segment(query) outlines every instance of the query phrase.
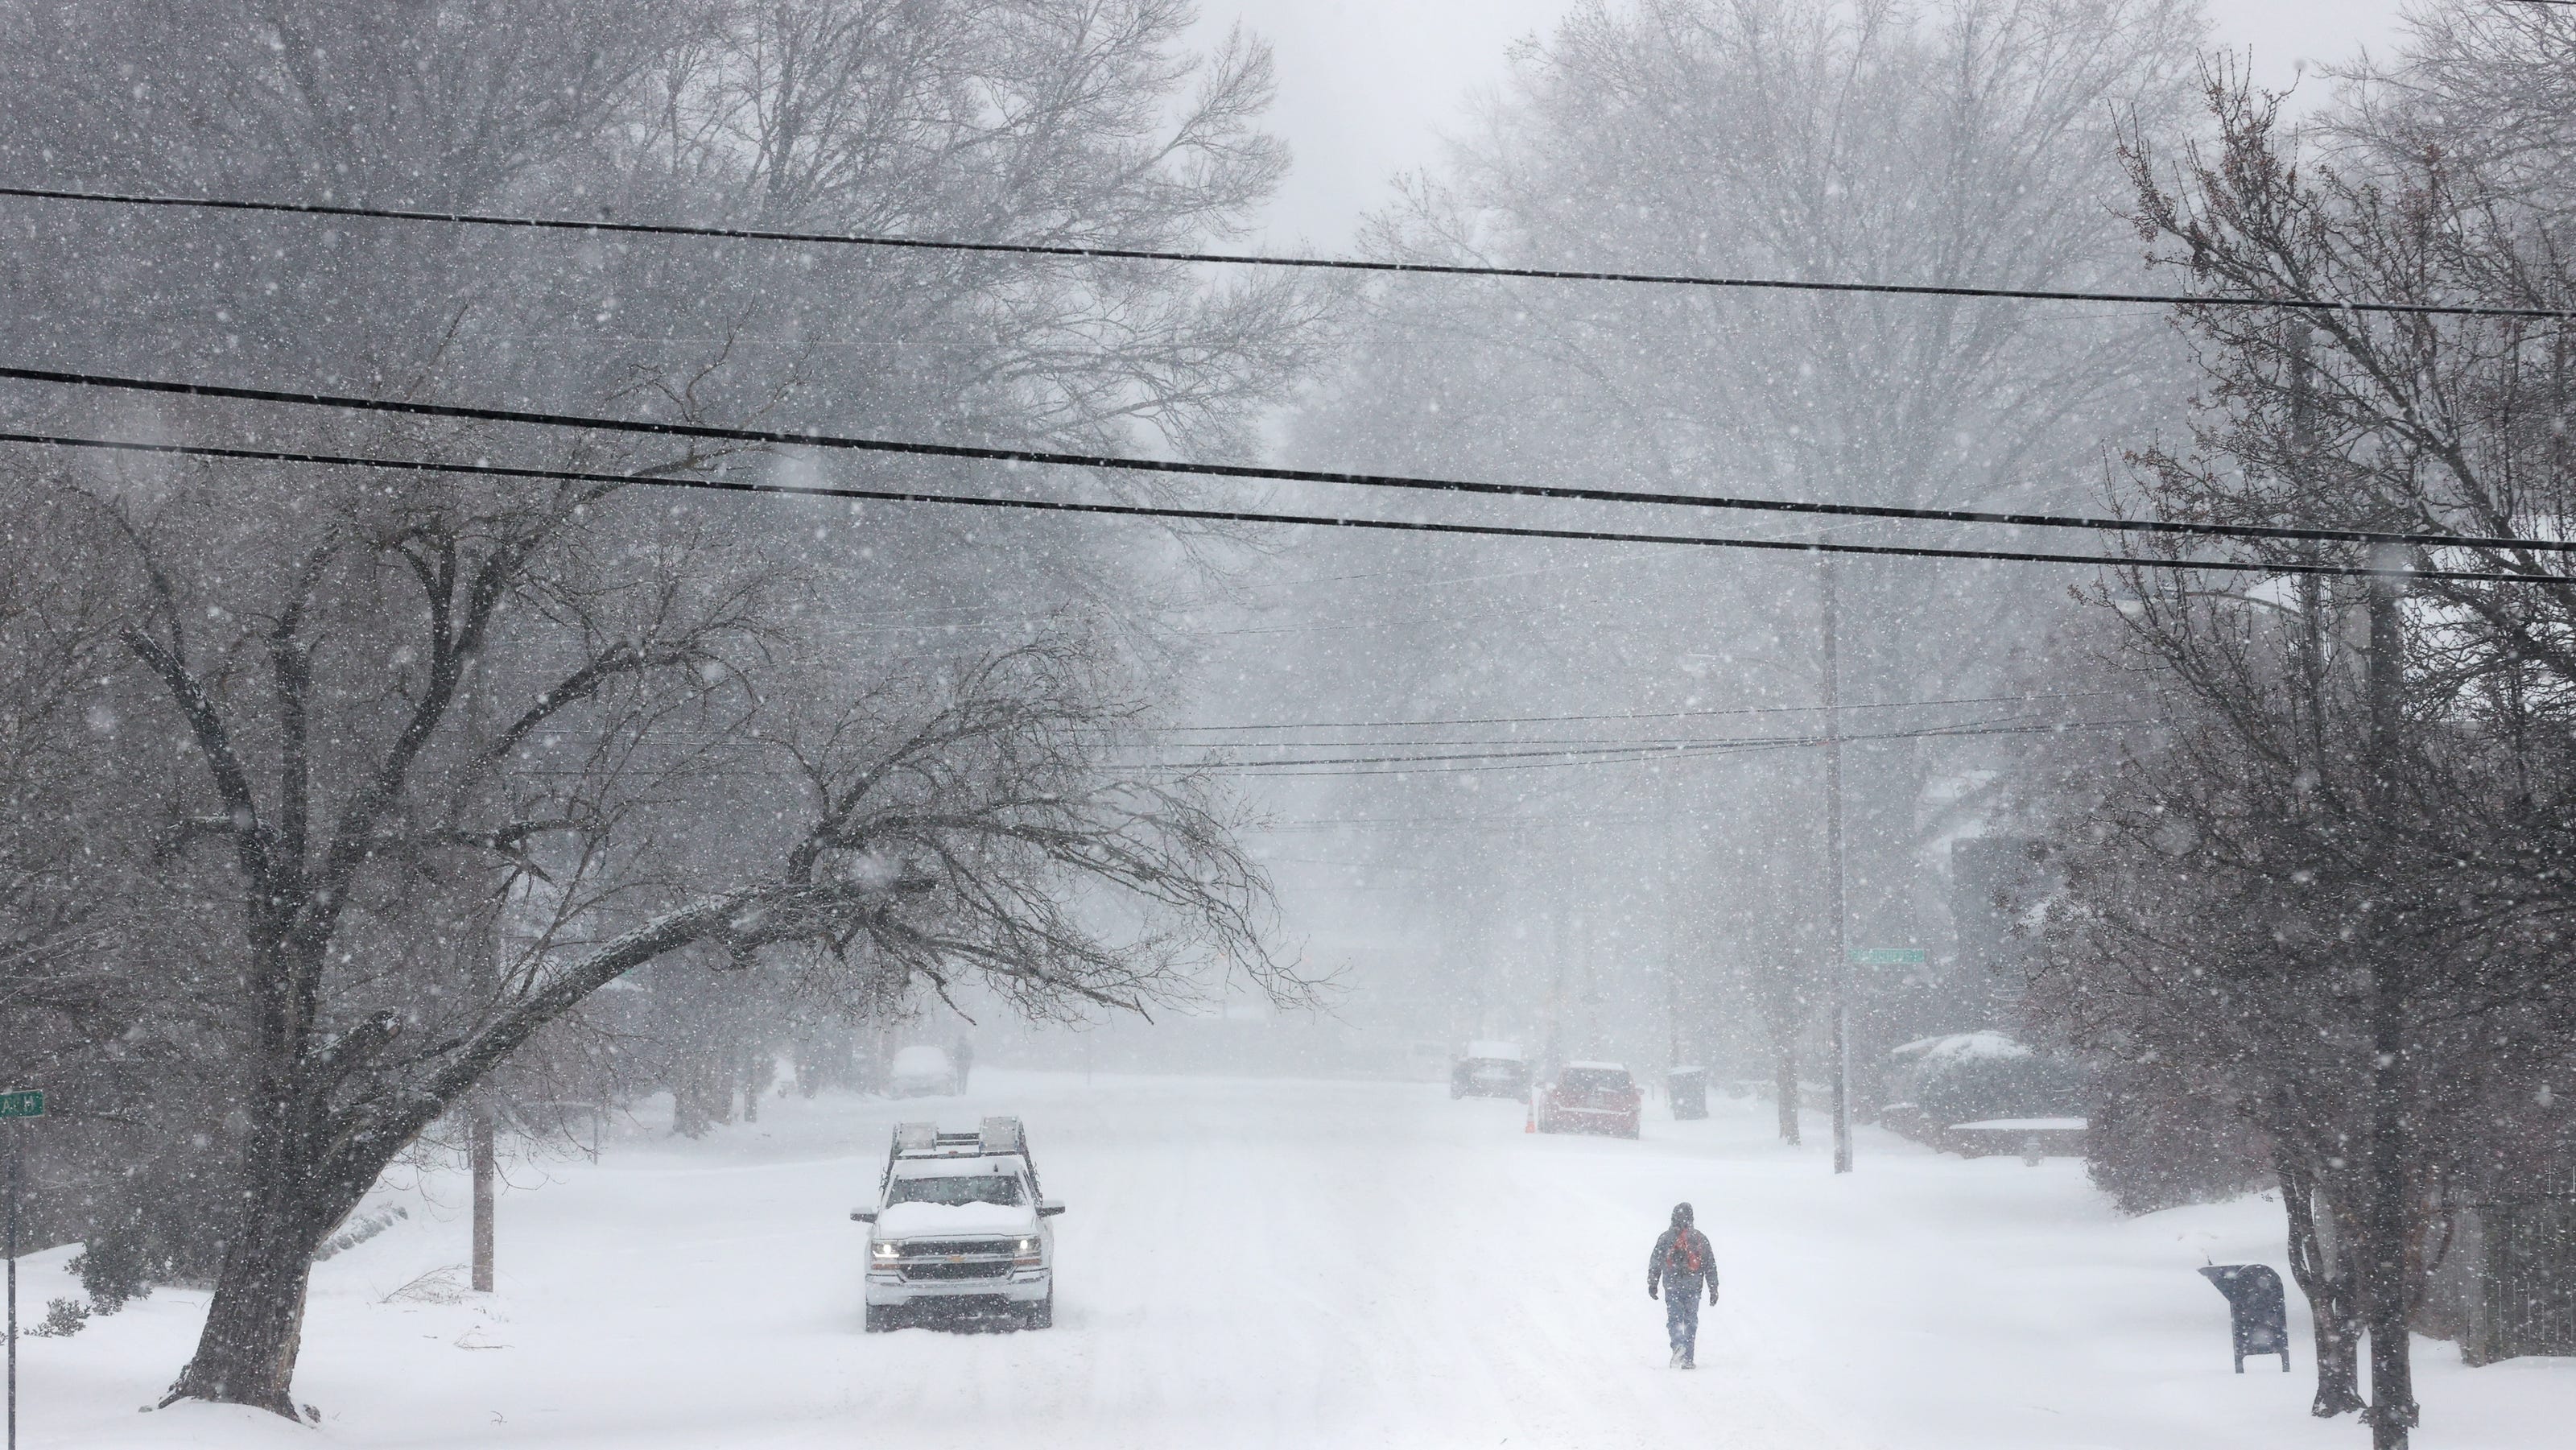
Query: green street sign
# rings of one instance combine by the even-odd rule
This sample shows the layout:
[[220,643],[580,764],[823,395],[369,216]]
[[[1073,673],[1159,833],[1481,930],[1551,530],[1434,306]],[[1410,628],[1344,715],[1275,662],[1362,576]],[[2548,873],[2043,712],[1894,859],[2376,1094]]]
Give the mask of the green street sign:
[[1918,947],[1868,947],[1853,949],[1849,955],[1854,965],[1876,967],[1919,967],[1928,964],[1928,950]]
[[37,1090],[0,1093],[0,1119],[42,1117],[45,1111],[44,1092]]

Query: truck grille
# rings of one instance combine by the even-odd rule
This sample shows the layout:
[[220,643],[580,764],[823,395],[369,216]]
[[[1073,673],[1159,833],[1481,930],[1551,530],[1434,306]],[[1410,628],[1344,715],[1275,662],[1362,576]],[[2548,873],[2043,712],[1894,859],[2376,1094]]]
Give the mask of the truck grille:
[[1014,1243],[1009,1240],[974,1240],[970,1241],[909,1241],[899,1244],[905,1258],[923,1257],[944,1258],[951,1255],[981,1256],[996,1255],[1007,1258],[1014,1252]]
[[958,1262],[938,1261],[907,1261],[902,1268],[906,1280],[939,1281],[999,1278],[1007,1273],[1010,1266],[1008,1259]]
[[900,1265],[905,1279],[923,1281],[997,1278],[1006,1276],[1012,1266],[1015,1245],[1010,1241],[924,1241],[904,1244]]

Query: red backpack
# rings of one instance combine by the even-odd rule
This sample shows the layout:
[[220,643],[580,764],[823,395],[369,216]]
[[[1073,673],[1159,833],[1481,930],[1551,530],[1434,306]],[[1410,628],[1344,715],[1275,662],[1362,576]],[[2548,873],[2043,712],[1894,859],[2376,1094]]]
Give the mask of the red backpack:
[[1703,1257],[1699,1246],[1704,1241],[1695,1229],[1685,1229],[1678,1231],[1666,1252],[1665,1269],[1668,1276],[1700,1276],[1704,1271]]

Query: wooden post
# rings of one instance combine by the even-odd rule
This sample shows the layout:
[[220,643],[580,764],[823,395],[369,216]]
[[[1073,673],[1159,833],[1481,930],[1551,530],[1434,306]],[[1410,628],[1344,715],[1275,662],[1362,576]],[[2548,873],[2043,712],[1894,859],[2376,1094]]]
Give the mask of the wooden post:
[[468,1111],[470,1168],[472,1180],[472,1241],[471,1282],[474,1292],[492,1293],[495,1286],[494,1190],[496,1173],[493,1114],[480,1096]]

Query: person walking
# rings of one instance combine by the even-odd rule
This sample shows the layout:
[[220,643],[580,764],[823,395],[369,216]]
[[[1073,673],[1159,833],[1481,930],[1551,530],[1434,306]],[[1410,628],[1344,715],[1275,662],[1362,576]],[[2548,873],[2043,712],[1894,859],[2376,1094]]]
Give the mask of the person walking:
[[1699,1296],[1704,1283],[1708,1303],[1713,1307],[1719,1300],[1718,1274],[1710,1241],[1693,1226],[1693,1207],[1684,1201],[1673,1208],[1670,1227],[1656,1240],[1648,1265],[1647,1291],[1650,1299],[1660,1297],[1665,1302],[1673,1368],[1695,1368],[1695,1346],[1700,1307]]

